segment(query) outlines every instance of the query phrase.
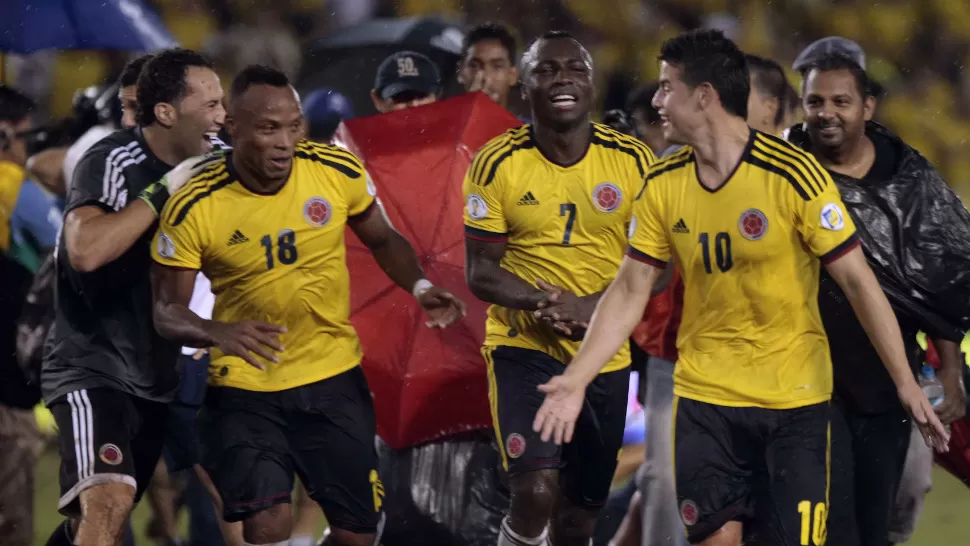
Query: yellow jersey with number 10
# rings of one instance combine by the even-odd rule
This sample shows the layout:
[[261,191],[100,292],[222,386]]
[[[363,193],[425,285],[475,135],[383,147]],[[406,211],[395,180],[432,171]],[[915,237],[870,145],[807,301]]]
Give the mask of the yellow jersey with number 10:
[[[536,146],[531,124],[513,129],[494,139],[481,148],[469,168],[464,183],[466,237],[487,241],[506,241],[507,245],[501,266],[534,286],[538,279],[563,287],[581,296],[601,292],[613,280],[623,258],[633,199],[642,186],[646,169],[656,160],[649,148],[636,139],[599,124],[592,124],[590,144],[584,156],[573,165],[559,165],[546,158]],[[504,345],[542,351],[567,365],[578,350],[579,344],[556,334],[548,324],[535,318],[532,312],[504,308],[494,305],[488,311],[486,345]],[[625,368],[630,362],[629,348],[625,346],[603,371],[607,372]]]
[[734,173],[714,191],[699,182],[693,150],[689,146],[655,164],[647,174],[645,188],[635,205],[630,256],[661,267],[673,256],[685,282],[683,314],[678,337],[679,358],[675,370],[675,395],[719,405],[787,409],[828,401],[832,391],[832,367],[827,338],[823,329],[817,302],[820,263],[833,261],[859,244],[854,226],[828,173],[808,154],[778,138],[754,131]]
[[190,180],[168,200],[160,216],[160,225],[151,249],[154,260],[162,265],[202,271],[210,281],[216,298],[212,319],[227,322],[259,320],[288,328],[280,339],[285,348],[278,364],[262,360],[266,371],[257,370],[241,359],[212,349],[209,384],[253,391],[278,391],[305,385],[331,377],[357,366],[361,359],[359,340],[349,320],[349,276],[346,265],[345,226],[349,218],[374,212],[376,191],[358,158],[344,149],[302,141],[298,146],[289,181],[275,194],[257,194],[242,186],[232,165],[232,152]]

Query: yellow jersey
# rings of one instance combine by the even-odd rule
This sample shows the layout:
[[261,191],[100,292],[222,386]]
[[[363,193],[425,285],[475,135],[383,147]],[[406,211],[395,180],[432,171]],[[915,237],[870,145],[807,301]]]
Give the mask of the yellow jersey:
[[[537,278],[565,288],[582,297],[604,290],[615,276],[624,255],[627,231],[634,198],[642,186],[647,169],[656,159],[649,148],[636,139],[599,124],[590,124],[591,140],[585,155],[572,165],[559,165],[546,158],[537,147],[531,124],[513,129],[493,139],[480,149],[467,172],[462,190],[467,204],[464,214],[466,237],[489,241],[508,241],[501,267],[536,286]],[[488,311],[485,345],[504,345],[541,351],[567,364],[578,350],[579,344],[556,334],[545,322],[535,318],[533,312],[504,308],[492,304]],[[625,346],[602,371],[607,372],[625,368],[630,362],[629,348]]]
[[259,320],[288,328],[279,338],[284,347],[277,364],[256,356],[266,367],[260,371],[239,358],[212,349],[209,384],[255,391],[279,391],[313,383],[341,373],[359,365],[362,356],[358,338],[349,320],[350,295],[344,236],[347,219],[371,213],[376,206],[376,190],[359,160],[345,149],[303,141],[298,144],[289,180],[276,194],[256,194],[242,185],[232,165],[232,151],[191,179],[165,204],[152,248],[153,259],[161,265],[202,271],[211,282],[216,299],[212,319],[227,322]]
[[828,173],[810,155],[780,139],[752,130],[750,140],[734,173],[715,190],[707,189],[698,179],[693,151],[689,146],[655,164],[648,173],[643,193],[636,200],[629,256],[662,267],[672,256],[685,282],[683,313],[678,339],[679,358],[675,370],[675,395],[723,406],[752,406],[777,409],[800,407],[830,400],[832,389],[832,363],[817,304],[820,264],[835,260],[858,244],[855,228]]
[[24,168],[17,164],[9,161],[0,161],[0,251],[7,252],[11,247],[11,221],[22,186],[26,179],[26,173]]

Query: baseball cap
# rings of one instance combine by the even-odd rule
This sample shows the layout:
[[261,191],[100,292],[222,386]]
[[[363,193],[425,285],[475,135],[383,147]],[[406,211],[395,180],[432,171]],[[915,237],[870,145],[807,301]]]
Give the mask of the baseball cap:
[[374,87],[380,97],[386,100],[402,92],[416,92],[426,94],[436,94],[440,91],[441,81],[439,70],[432,60],[422,54],[411,51],[400,51],[386,58],[379,66],[376,77]]
[[798,56],[793,64],[792,69],[797,72],[801,72],[808,66],[827,54],[838,53],[847,56],[858,64],[862,69],[866,69],[866,59],[864,51],[858,43],[843,37],[837,36],[830,36],[818,40],[806,47]]

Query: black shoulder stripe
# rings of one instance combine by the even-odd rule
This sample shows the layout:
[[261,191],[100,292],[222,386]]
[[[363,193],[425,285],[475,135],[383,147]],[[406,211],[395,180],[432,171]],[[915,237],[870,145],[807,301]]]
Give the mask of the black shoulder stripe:
[[499,155],[495,159],[488,171],[481,185],[486,186],[490,184],[494,179],[497,173],[497,170],[501,163],[517,151],[525,149],[530,149],[535,147],[535,142],[528,138],[527,140],[513,144],[507,148]]
[[488,151],[480,154],[480,160],[477,164],[473,166],[472,179],[475,183],[482,186],[486,186],[492,182],[496,175],[498,167],[505,159],[511,156],[513,152],[534,147],[534,143],[529,136],[527,132],[514,136],[508,140],[502,139],[499,144],[494,147],[488,149]]
[[361,177],[361,172],[345,164],[321,155],[314,153],[309,153],[298,149],[295,153],[295,157],[302,159],[310,160],[327,166],[332,168],[351,179],[355,179]]
[[693,163],[693,155],[688,155],[687,157],[681,158],[675,161],[671,160],[666,161],[653,165],[645,177],[641,188],[635,199],[638,200],[645,191],[650,180],[654,179],[661,175],[684,167]]
[[192,207],[201,200],[211,195],[215,192],[233,183],[236,178],[228,176],[227,172],[226,177],[211,185],[204,191],[195,195],[185,203],[175,216],[171,226],[177,226],[183,222]]
[[192,178],[178,191],[171,197],[172,203],[168,217],[170,222],[174,215],[176,210],[182,207],[184,203],[190,199],[192,195],[196,194],[207,187],[209,183],[223,174],[227,173],[226,160],[207,168]]
[[476,157],[477,161],[472,170],[472,180],[478,183],[483,179],[486,167],[490,159],[494,158],[503,148],[510,145],[519,139],[528,136],[528,126],[523,126],[518,128],[510,130],[500,137],[491,141],[481,148]]
[[788,142],[771,135],[761,133],[760,136],[763,143],[775,150],[799,161],[814,177],[817,181],[822,192],[828,184],[827,179],[822,168],[817,162],[813,156]]
[[819,195],[823,191],[819,188],[817,183],[813,184],[811,174],[803,172],[796,163],[782,155],[763,149],[757,142],[751,151],[751,155],[758,154],[759,158],[768,163],[781,164],[776,166],[790,172],[793,178],[799,182],[807,192],[814,197]]
[[745,159],[749,164],[778,175],[784,178],[795,190],[802,199],[810,202],[811,198],[804,188],[789,171],[766,161],[756,156],[752,153]]
[[649,161],[643,153],[638,154],[636,148],[631,144],[625,143],[614,137],[601,133],[598,129],[594,129],[591,143],[608,149],[613,149],[626,154],[634,158],[641,177],[645,176],[647,167],[649,167]]
[[362,170],[363,169],[363,165],[359,158],[350,151],[340,147],[331,145],[323,145],[314,143],[310,143],[308,150],[321,155],[340,159]]

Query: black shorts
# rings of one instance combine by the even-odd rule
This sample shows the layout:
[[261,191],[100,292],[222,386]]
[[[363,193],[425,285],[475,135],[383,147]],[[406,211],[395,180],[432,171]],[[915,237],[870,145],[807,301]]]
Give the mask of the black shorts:
[[508,346],[486,347],[485,354],[488,369],[490,405],[496,437],[502,456],[502,464],[510,476],[541,469],[563,469],[560,478],[563,493],[574,505],[589,508],[600,508],[607,499],[614,474],[625,428],[629,385],[629,368],[599,375],[587,388],[585,404],[575,425],[573,440],[563,446],[541,441],[539,433],[533,432],[533,420],[545,397],[536,387],[563,373],[565,368],[563,363],[542,352]]
[[59,512],[69,517],[81,516],[79,497],[82,491],[92,486],[107,483],[127,483],[136,490],[136,503],[148,486],[161,454],[167,415],[166,404],[150,401],[108,388],[79,389],[54,400],[49,406],[58,428],[61,463],[60,472],[61,497],[58,506]]
[[224,519],[229,522],[240,521],[277,504],[290,503],[294,482],[294,473],[298,474],[310,497],[321,506],[328,521],[334,527],[357,533],[377,532],[384,487],[378,478],[375,442],[376,426],[372,400],[362,369],[356,368],[319,382],[279,392],[257,392],[225,387],[209,387],[198,421],[202,465],[209,474],[224,501]]
[[689,541],[695,543],[704,540],[731,520],[744,522],[745,544],[780,546],[822,545],[827,533],[830,442],[830,404],[826,402],[799,408],[778,410],[750,407],[727,407],[676,397],[674,404],[674,465],[678,503]]

